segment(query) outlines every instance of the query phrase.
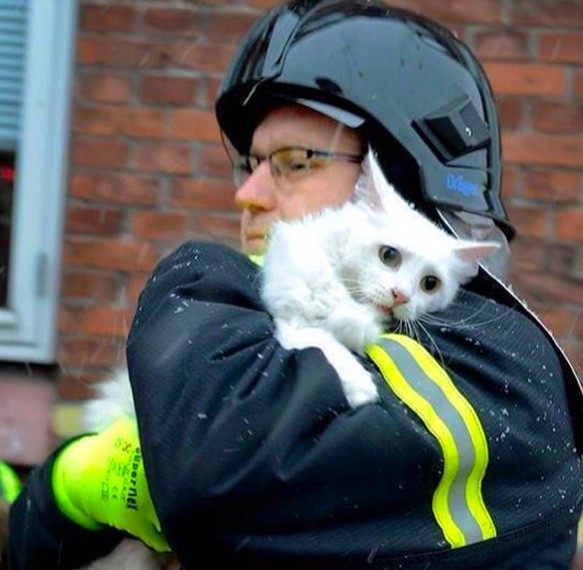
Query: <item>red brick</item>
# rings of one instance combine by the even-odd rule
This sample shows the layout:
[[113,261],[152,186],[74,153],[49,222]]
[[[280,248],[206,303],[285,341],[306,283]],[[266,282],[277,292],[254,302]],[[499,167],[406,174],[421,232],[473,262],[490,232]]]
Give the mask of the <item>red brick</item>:
[[225,8],[226,9],[212,11],[207,15],[206,31],[205,35],[207,40],[213,42],[237,42],[247,33],[253,24],[258,18],[258,14],[245,9],[235,8],[231,9]]
[[[281,3],[281,0],[247,0],[247,3],[250,7],[262,9],[268,9],[272,7],[277,6]],[[205,2],[217,3],[222,4],[221,0],[205,0]]]
[[112,103],[124,103],[129,100],[132,92],[131,82],[129,76],[125,74],[117,73],[98,72],[85,75],[79,75],[77,78],[77,91],[80,98],[90,101],[96,101]]
[[228,5],[237,5],[241,4],[240,0],[186,0],[186,3],[193,3],[198,6],[217,6],[222,7]]
[[583,175],[577,172],[562,170],[532,170],[527,173],[525,182],[524,195],[529,198],[556,203],[576,202],[579,198],[583,180]]
[[182,143],[161,142],[156,144],[152,143],[141,143],[136,150],[135,157],[135,167],[146,172],[159,172],[167,174],[190,174],[192,171],[192,152],[190,144]]
[[71,160],[73,164],[86,166],[103,167],[111,167],[118,168],[126,165],[129,154],[129,145],[123,141],[95,139],[88,139],[77,137],[73,137],[71,148]]
[[545,325],[554,335],[557,338],[566,336],[572,328],[573,324],[573,316],[570,311],[563,309],[558,309],[557,308],[539,311],[538,316]]
[[205,179],[176,179],[172,186],[170,204],[176,207],[192,208],[199,210],[222,210],[235,211],[233,184],[229,182]]
[[71,205],[68,209],[66,220],[66,230],[71,233],[75,233],[105,235],[114,235],[120,232],[123,219],[123,212],[105,208],[89,207]]
[[563,210],[556,213],[556,233],[558,237],[567,240],[571,240],[579,242],[583,242],[583,208],[576,208]]
[[211,142],[221,142],[220,131],[214,113],[192,109],[180,109],[172,112],[170,117],[171,131],[175,138]]
[[16,376],[8,377],[3,376],[0,382],[0,446],[2,458],[15,466],[33,466],[43,462],[56,445],[51,430],[51,413],[55,395],[54,383],[48,379],[20,377]]
[[575,95],[579,98],[583,98],[583,72],[576,74],[575,87]]
[[566,70],[556,66],[527,63],[493,62],[484,62],[485,69],[494,89],[497,94],[518,95],[530,95],[543,97],[562,96],[566,89]]
[[513,167],[512,165],[508,165],[503,170],[501,194],[505,204],[510,204],[513,196],[518,196],[521,192],[523,176],[520,167]]
[[240,230],[239,215],[231,216],[232,217],[213,215],[203,215],[196,218],[196,229],[199,235],[212,237],[237,249],[240,247]]
[[70,193],[72,197],[82,198],[86,200],[110,202],[110,203],[132,205],[136,206],[153,205],[158,201],[159,183],[156,179],[140,175],[108,173],[98,173],[77,171],[72,174],[70,186]]
[[80,37],[77,41],[77,62],[82,65],[98,65],[132,68],[147,65],[151,67],[159,67],[162,63],[160,47],[145,40],[122,40],[104,36],[100,37]]
[[503,135],[503,147],[505,160],[510,163],[580,168],[583,167],[583,138],[576,136],[508,132]]
[[553,274],[568,277],[575,274],[576,262],[578,258],[578,253],[577,248],[569,245],[555,244],[549,247],[548,264],[548,271]]
[[520,231],[512,243],[511,248],[511,254],[509,268],[509,273],[513,276],[517,273],[523,271],[534,271],[546,269],[547,252],[547,248],[544,241],[530,236],[522,236]]
[[232,178],[232,168],[231,163],[222,144],[205,144],[201,150],[200,157],[199,172],[204,176],[219,178],[223,178],[231,184],[231,188],[234,189]]
[[500,123],[503,129],[518,129],[524,123],[526,115],[524,107],[525,107],[525,103],[524,98],[514,97],[507,96],[507,97],[501,96],[496,99]]
[[154,50],[158,54],[158,58],[166,57],[174,65],[179,68],[196,70],[199,73],[223,73],[227,67],[234,53],[235,49],[235,45],[216,43],[193,43],[160,47]]
[[511,20],[513,24],[537,26],[560,27],[568,27],[581,28],[583,25],[583,13],[580,0],[535,0],[516,0],[511,4],[512,8]]
[[[566,342],[562,345],[573,367],[580,378],[583,377],[583,347],[582,343],[574,343]],[[580,551],[578,551],[578,566],[574,566],[572,570],[581,570],[583,567],[583,558]]]
[[568,278],[547,273],[535,272],[537,273],[522,272],[517,277],[513,284],[520,290],[529,301],[534,301],[545,304],[548,307],[563,303],[583,305],[583,280],[572,278]]
[[200,35],[202,27],[201,15],[199,9],[191,8],[147,8],[143,15],[143,22],[139,29],[140,32],[151,33],[179,34],[179,38],[190,37],[196,37]]
[[131,219],[131,230],[134,235],[142,239],[164,241],[168,240],[177,241],[183,240],[192,235],[192,225],[191,218],[188,214],[180,212],[157,212],[138,212],[133,215]]
[[143,273],[141,274],[135,273],[130,276],[128,283],[127,293],[128,300],[135,305],[137,305],[138,298],[144,287],[146,283],[150,273]]
[[[206,77],[206,103],[212,107],[217,99],[218,97],[218,92],[222,81],[211,77]],[[583,86],[581,91],[583,95]],[[582,85],[583,85],[583,80],[581,81]]]
[[172,105],[189,105],[193,103],[195,91],[198,84],[197,79],[185,77],[179,77],[146,75],[142,77],[140,92],[140,99],[146,103],[156,103]]
[[[556,33],[545,33],[541,34],[539,42],[539,49],[540,59],[549,61],[553,63],[583,63],[583,36],[580,32],[576,33]],[[580,8],[583,12],[583,3]]]
[[120,106],[93,106],[89,107],[78,107],[74,110],[73,123],[73,131],[81,133],[91,135],[124,136],[146,138],[160,138],[166,134],[164,111],[148,108]]
[[[414,11],[448,25],[455,22],[466,23],[500,24],[502,20],[502,0],[449,0],[446,2],[441,2],[422,0],[390,0],[390,4]],[[250,0],[250,4],[254,6],[260,4],[270,0]]]
[[550,229],[550,222],[547,210],[538,208],[512,205],[508,207],[509,217],[522,236],[548,237]]
[[574,331],[577,338],[582,339],[583,339],[583,315],[580,311],[576,314],[575,318],[574,327]]
[[550,133],[565,134],[578,134],[583,132],[583,105],[542,102],[537,102],[534,109],[534,125],[537,130]]
[[529,58],[528,47],[528,35],[523,32],[519,32],[508,29],[483,32],[478,32],[474,39],[473,50],[480,60],[526,60]]
[[107,306],[99,306],[95,307],[61,307],[59,314],[59,331],[62,333],[69,333],[86,334],[113,337],[127,337],[129,326],[133,317],[134,311],[131,309]]
[[82,367],[83,369],[94,367],[113,366],[120,362],[124,352],[125,344],[125,340],[117,337],[98,336],[100,337],[75,335],[71,336],[61,334],[59,339],[58,348],[58,360],[61,366],[66,370],[70,367]]
[[136,11],[134,7],[126,6],[103,5],[93,4],[82,4],[80,7],[80,18],[79,22],[80,30],[86,31],[110,33],[115,32],[127,32],[132,30],[136,16]]
[[92,387],[93,384],[102,380],[107,374],[108,368],[89,370],[83,369],[76,371],[68,371],[59,375],[57,386],[57,393],[61,398],[72,401],[85,400],[96,395]]
[[68,236],[65,243],[64,252],[64,264],[73,267],[87,267],[133,271],[150,271],[159,259],[159,254],[153,244],[128,242],[113,239],[96,241],[79,240]]
[[109,272],[99,271],[82,271],[65,269],[61,281],[61,287],[60,291],[62,298],[71,299],[83,299],[98,303],[101,302],[114,302],[119,298],[123,288],[119,277]]

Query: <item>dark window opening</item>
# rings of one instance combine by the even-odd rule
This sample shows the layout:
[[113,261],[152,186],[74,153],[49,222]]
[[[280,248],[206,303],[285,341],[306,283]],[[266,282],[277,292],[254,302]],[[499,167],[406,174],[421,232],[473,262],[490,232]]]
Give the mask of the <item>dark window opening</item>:
[[0,151],[0,307],[7,307],[8,291],[8,281],[10,266],[10,258],[12,215],[12,209],[14,189],[15,173],[15,156],[14,152]]

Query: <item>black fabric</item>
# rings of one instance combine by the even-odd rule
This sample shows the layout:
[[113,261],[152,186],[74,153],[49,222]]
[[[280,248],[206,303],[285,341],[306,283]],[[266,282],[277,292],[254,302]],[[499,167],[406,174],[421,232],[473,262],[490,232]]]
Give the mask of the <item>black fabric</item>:
[[499,534],[496,539],[453,551],[446,544],[432,514],[431,500],[442,470],[440,447],[419,421],[377,378],[382,401],[353,410],[348,406],[335,373],[318,350],[286,351],[274,340],[272,323],[258,295],[258,271],[252,263],[236,252],[213,243],[188,243],[161,263],[142,294],[128,342],[128,362],[137,405],[146,471],[163,529],[171,545],[187,568],[217,568],[228,562],[239,569],[284,568],[428,568],[538,568],[535,560],[565,555],[565,536],[575,528],[581,507],[582,481],[580,461],[576,454],[561,365],[551,344],[534,322],[510,306],[488,300],[477,291],[467,291],[421,335],[422,342],[436,353],[458,388],[476,408],[487,435],[491,460],[483,484],[483,495]]
[[86,530],[73,523],[61,513],[54,499],[51,482],[51,475],[57,450],[42,466],[30,472],[23,490],[10,509],[9,530],[9,570],[62,570],[78,568],[104,556],[118,544],[125,534],[112,529],[97,531]]

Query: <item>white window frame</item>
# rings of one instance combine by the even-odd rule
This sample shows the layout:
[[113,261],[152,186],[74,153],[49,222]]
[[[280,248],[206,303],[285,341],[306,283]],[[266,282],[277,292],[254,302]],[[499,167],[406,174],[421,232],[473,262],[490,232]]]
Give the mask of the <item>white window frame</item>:
[[59,292],[65,199],[67,190],[68,152],[74,44],[77,24],[77,0],[28,0],[26,63],[22,108],[21,130],[17,146],[16,178],[14,192],[8,283],[8,307],[0,309],[0,360],[49,364],[56,362],[57,314]]

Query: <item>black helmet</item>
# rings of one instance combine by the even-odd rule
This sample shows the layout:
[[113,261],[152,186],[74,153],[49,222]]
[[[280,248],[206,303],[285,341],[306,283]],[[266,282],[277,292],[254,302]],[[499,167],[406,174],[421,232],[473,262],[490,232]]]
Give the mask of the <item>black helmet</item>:
[[464,212],[492,218],[510,239],[514,233],[500,198],[501,152],[498,119],[490,85],[481,65],[466,46],[447,30],[431,21],[405,10],[393,8],[377,0],[294,0],[267,12],[244,39],[223,80],[216,106],[217,119],[223,132],[239,152],[248,152],[253,132],[269,106],[282,99],[299,102],[323,111],[352,127],[362,123],[365,134],[387,176],[404,196],[435,219],[439,218],[438,211]]

